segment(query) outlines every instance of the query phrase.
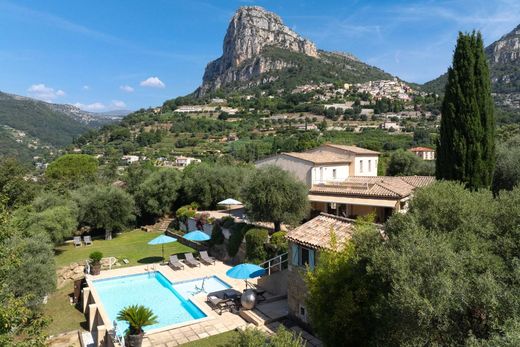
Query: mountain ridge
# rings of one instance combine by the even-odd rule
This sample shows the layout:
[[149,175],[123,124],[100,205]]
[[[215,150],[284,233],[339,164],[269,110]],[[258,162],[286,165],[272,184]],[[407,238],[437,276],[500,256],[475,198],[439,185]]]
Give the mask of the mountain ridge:
[[[279,79],[276,75],[280,72],[292,69],[300,82],[329,82],[333,79],[349,83],[356,82],[364,82],[375,79],[389,79],[393,76],[377,68],[364,63],[349,53],[329,52],[319,50],[313,42],[302,37],[297,33],[286,26],[278,15],[258,6],[245,6],[239,8],[231,19],[223,41],[223,55],[206,66],[202,84],[194,93],[199,98],[218,90],[248,88],[267,85]],[[318,62],[327,65],[324,78],[315,73],[309,74],[309,65],[316,66]],[[368,78],[363,78],[363,74],[356,71],[369,71]]]

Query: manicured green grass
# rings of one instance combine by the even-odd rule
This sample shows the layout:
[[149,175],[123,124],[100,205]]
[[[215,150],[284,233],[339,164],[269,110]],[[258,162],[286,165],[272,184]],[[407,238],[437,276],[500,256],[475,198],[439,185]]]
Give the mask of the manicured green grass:
[[51,318],[51,321],[49,325],[46,329],[46,333],[50,335],[55,335],[66,332],[83,328],[84,330],[87,325],[85,317],[82,313],[69,303],[69,294],[73,293],[73,282],[67,282],[64,286],[50,295],[47,304],[42,306],[44,314],[47,318]]
[[227,345],[231,343],[233,339],[239,333],[236,331],[230,331],[216,335],[214,335],[209,337],[184,344],[183,344],[178,347],[222,347]]
[[[97,251],[102,252],[104,257],[108,257],[112,256],[121,260],[125,258],[129,260],[128,265],[120,261],[121,266],[133,266],[151,263],[157,263],[161,261],[162,257],[161,245],[147,245],[148,241],[160,235],[162,233],[154,232],[146,232],[139,230],[135,230],[118,234],[113,240],[93,239],[93,245],[77,247],[70,243],[60,246],[55,249],[56,254],[55,259],[58,268],[74,262],[79,262],[84,261],[89,258],[90,253]],[[174,242],[164,245],[164,253],[166,258],[171,254],[194,252],[193,249],[178,242]]]

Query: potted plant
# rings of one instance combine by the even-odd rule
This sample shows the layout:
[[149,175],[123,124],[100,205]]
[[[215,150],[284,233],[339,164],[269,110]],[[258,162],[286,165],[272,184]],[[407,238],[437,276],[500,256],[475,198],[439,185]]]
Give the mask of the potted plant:
[[98,251],[95,251],[90,254],[89,259],[90,257],[91,274],[94,275],[99,275],[101,270],[101,261],[103,257],[102,253]]
[[125,345],[129,347],[141,347],[144,335],[143,327],[158,323],[158,318],[152,311],[152,310],[142,305],[131,305],[124,308],[118,313],[117,320],[126,321],[130,326],[126,332]]

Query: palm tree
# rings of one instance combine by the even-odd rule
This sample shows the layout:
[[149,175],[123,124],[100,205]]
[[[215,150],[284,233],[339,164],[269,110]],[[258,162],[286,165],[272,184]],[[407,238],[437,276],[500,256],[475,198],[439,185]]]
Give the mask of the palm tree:
[[152,325],[158,323],[158,317],[154,314],[152,310],[142,305],[131,305],[124,308],[118,313],[117,320],[124,321],[128,322],[129,327],[126,333],[127,337],[128,346],[135,347],[141,346],[143,340],[143,336],[144,332],[142,328],[146,326]]

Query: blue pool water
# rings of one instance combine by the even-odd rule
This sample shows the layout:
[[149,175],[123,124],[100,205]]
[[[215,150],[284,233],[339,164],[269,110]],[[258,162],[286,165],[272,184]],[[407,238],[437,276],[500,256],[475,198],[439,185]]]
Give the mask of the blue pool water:
[[[143,274],[124,276],[106,279],[94,280],[93,283],[100,297],[103,306],[108,315],[111,322],[115,320],[119,311],[126,306],[138,304],[143,305],[151,309],[158,318],[158,324],[144,327],[145,331],[207,317],[194,303],[189,300],[192,295],[196,294],[202,283],[202,279],[199,279],[173,284],[159,272],[152,272]],[[204,288],[210,291],[226,289],[230,286],[214,276],[205,280]],[[118,330],[121,334],[129,326],[124,322],[117,321]]]
[[229,285],[217,277],[212,275],[211,277],[195,279],[186,281],[178,282],[173,284],[174,289],[183,297],[187,299],[192,296],[201,292],[207,294],[213,292],[231,288]]

